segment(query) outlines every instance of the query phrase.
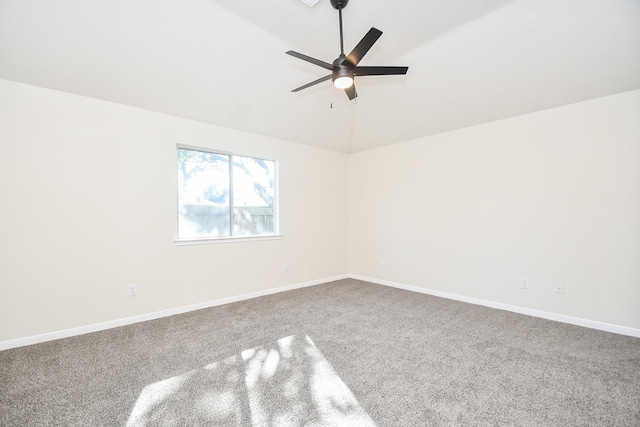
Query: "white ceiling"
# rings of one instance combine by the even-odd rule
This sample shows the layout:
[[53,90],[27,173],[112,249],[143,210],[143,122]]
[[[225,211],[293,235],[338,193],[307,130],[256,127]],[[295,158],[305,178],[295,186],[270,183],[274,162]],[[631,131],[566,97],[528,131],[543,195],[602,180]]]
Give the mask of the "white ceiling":
[[351,101],[328,81],[296,94],[290,90],[328,74],[326,70],[284,54],[291,49],[331,63],[340,54],[338,16],[328,0],[321,0],[312,8],[297,0],[0,0],[0,78],[120,103],[341,152],[353,152],[544,109],[640,88],[640,0],[351,0],[343,13],[347,54],[372,26],[385,32],[359,65],[391,65],[410,66],[407,76],[357,77],[358,99]]

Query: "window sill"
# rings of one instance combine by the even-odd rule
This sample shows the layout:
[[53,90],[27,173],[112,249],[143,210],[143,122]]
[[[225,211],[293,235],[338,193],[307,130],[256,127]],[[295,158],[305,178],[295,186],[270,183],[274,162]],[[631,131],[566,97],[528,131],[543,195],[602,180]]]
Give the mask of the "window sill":
[[278,240],[282,238],[282,235],[278,234],[272,234],[270,235],[242,236],[232,236],[224,237],[204,238],[177,239],[174,241],[176,246],[204,245],[209,244],[231,243],[255,241],[274,240]]

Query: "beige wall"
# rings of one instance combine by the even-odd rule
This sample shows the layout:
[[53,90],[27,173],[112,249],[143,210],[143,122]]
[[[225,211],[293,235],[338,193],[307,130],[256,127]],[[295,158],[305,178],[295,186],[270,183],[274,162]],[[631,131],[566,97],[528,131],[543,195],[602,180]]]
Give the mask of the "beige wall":
[[[358,153],[351,156],[92,99],[0,80],[0,224],[0,342],[182,307],[348,274],[394,283],[634,328],[640,324],[640,90]],[[280,208],[282,240],[176,247],[176,213],[176,144],[194,145],[278,160],[280,168]],[[126,295],[128,283],[137,283],[139,296],[131,298]],[[553,291],[555,282],[563,281],[566,293],[559,295]],[[530,279],[530,290],[519,289],[521,276]],[[286,261],[290,272],[281,272]]]
[[[347,155],[218,127],[102,101],[0,80],[0,225],[0,342],[128,317],[347,274]],[[279,164],[281,240],[176,247],[176,144],[187,144],[277,160]],[[127,297],[127,284],[138,284],[138,297]],[[287,274],[281,271],[284,262],[290,266]]]
[[[441,134],[351,155],[349,161],[350,240],[349,244],[350,274],[394,283],[634,328],[640,328],[640,90],[617,95]],[[529,278],[530,290],[519,289],[521,277]],[[554,283],[564,282],[565,294],[556,294]],[[383,268],[378,265],[379,259],[386,260]]]

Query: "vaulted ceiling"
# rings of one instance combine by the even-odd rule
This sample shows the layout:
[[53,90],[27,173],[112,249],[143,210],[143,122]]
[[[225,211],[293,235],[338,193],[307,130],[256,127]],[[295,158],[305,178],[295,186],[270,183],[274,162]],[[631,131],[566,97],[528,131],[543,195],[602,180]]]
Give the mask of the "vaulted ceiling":
[[640,88],[640,0],[417,0],[411,1],[351,0],[343,12],[345,45],[347,54],[372,26],[384,33],[359,65],[398,65],[410,67],[407,76],[356,77],[358,99],[351,101],[328,81],[294,94],[290,90],[328,74],[326,70],[284,54],[290,49],[331,63],[340,53],[338,15],[328,0],[321,0],[311,7],[298,0],[0,0],[0,78],[115,102],[236,129],[348,153]]

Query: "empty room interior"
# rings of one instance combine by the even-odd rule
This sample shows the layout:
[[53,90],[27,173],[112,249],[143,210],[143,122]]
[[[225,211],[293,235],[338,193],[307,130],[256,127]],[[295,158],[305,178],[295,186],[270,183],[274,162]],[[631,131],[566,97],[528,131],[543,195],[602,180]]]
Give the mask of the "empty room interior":
[[445,426],[640,425],[640,2],[636,0],[427,0],[408,2],[377,0],[221,0],[151,1],[0,0],[0,219],[0,425],[5,426]]

